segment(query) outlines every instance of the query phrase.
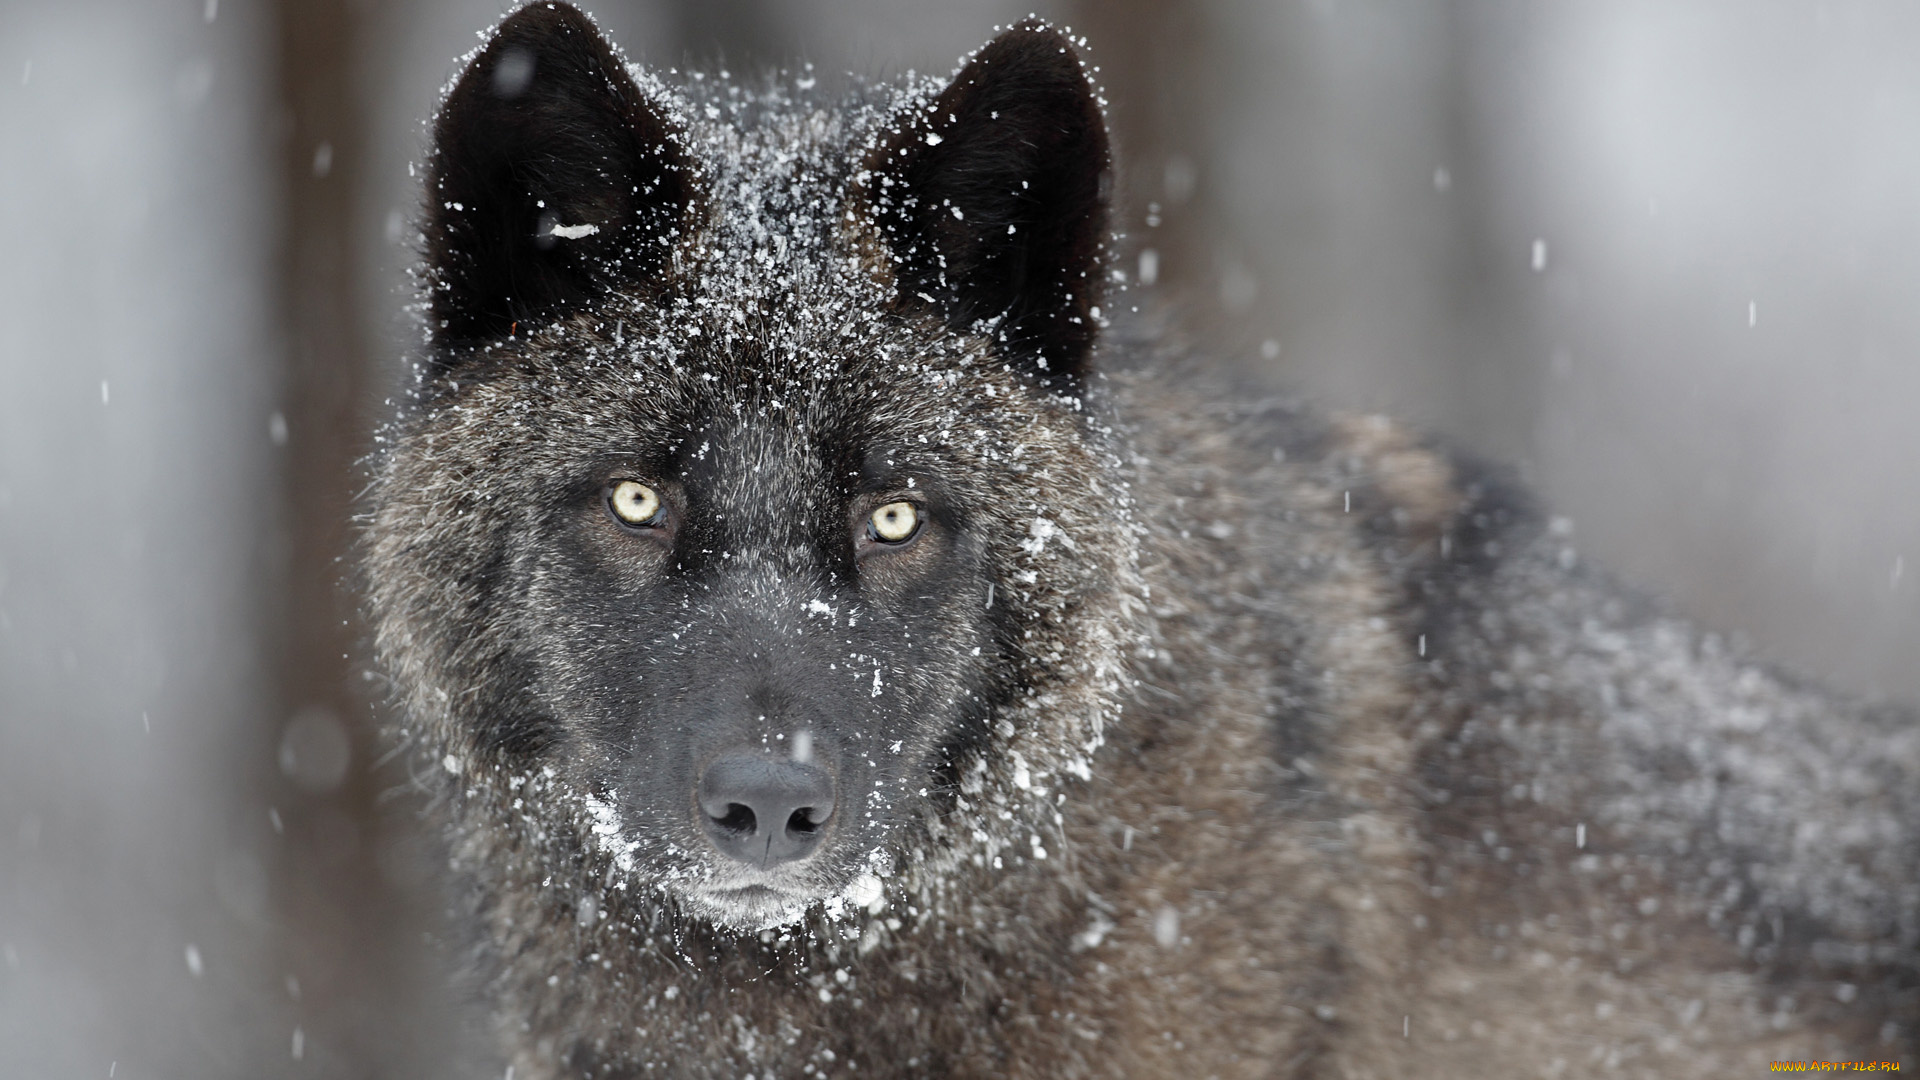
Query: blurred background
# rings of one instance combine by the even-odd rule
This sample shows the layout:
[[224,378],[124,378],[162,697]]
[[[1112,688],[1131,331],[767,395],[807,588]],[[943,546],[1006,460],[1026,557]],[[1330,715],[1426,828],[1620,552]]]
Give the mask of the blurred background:
[[[505,8],[492,0],[0,0],[0,289],[9,313],[0,340],[0,1077],[475,1076],[492,1067],[470,1037],[472,1010],[453,998],[400,765],[383,765],[346,554],[357,467],[418,331],[406,307],[424,126],[457,61]],[[1515,466],[1573,526],[1583,553],[1794,667],[1862,693],[1920,697],[1920,64],[1920,5],[1880,2],[1626,0],[1605,4],[1468,0],[591,0],[586,5],[638,63],[747,70],[812,62],[824,82],[939,71],[1032,7],[1088,36],[1119,144],[1131,303],[1163,309],[1219,358],[1340,407],[1391,412]]]

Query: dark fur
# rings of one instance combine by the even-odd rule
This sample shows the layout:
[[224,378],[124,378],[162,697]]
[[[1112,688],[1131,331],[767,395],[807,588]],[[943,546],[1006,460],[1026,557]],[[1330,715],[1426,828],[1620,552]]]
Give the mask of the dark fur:
[[[1230,405],[1182,360],[1101,329],[1109,160],[1097,101],[1068,39],[1038,23],[1016,26],[973,57],[949,85],[877,89],[840,104],[698,76],[675,88],[627,69],[577,12],[540,2],[509,17],[449,96],[437,123],[427,223],[434,342],[376,477],[366,560],[379,647],[432,778],[514,1076],[1287,1076],[1748,1075],[1778,1057],[1891,1060],[1913,1052],[1920,915],[1919,738],[1911,712],[1859,706],[1785,678],[1608,585],[1508,483],[1374,418],[1325,417],[1287,402]],[[841,800],[819,850],[794,864],[744,867],[706,840],[694,794],[709,762],[736,752],[782,761],[802,730]],[[609,516],[605,492],[623,477],[660,490],[668,517],[636,530]],[[922,508],[923,531],[896,549],[862,538],[872,508],[904,498]]]

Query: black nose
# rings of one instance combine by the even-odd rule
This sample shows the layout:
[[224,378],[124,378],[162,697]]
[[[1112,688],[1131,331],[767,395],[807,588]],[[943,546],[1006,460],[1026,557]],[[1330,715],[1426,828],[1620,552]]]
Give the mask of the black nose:
[[700,814],[707,835],[721,852],[740,861],[763,868],[801,859],[817,848],[836,807],[833,779],[820,769],[797,762],[750,755],[726,755],[711,762],[700,779],[698,794]]

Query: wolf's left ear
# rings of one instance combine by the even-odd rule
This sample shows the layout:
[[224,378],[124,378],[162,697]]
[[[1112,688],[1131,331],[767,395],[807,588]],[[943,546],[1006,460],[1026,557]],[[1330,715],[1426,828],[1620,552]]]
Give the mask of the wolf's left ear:
[[1033,366],[1050,385],[1072,385],[1084,371],[1097,330],[1094,312],[1104,291],[1111,164],[1108,139],[1099,100],[1068,37],[1035,19],[1014,26],[979,50],[937,98],[907,109],[877,141],[858,180],[891,257],[900,305],[930,305],[956,330],[987,323],[1010,356]]
[[474,344],[552,319],[614,287],[644,292],[663,285],[668,253],[691,217],[696,181],[673,124],[657,103],[649,101],[588,17],[563,2],[540,0],[509,15],[461,76],[437,115],[428,181],[426,226],[434,339],[444,345]]

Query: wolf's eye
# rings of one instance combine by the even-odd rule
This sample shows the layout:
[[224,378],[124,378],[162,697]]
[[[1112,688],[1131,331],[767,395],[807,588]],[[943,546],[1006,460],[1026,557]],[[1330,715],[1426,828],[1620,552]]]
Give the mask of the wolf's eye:
[[613,515],[623,523],[633,526],[659,525],[662,511],[662,503],[657,493],[651,488],[636,481],[622,480],[612,485],[607,497],[607,504]]
[[887,543],[900,543],[912,537],[919,527],[919,512],[912,503],[901,501],[887,504],[874,511],[870,516],[867,527],[868,535],[876,540]]

